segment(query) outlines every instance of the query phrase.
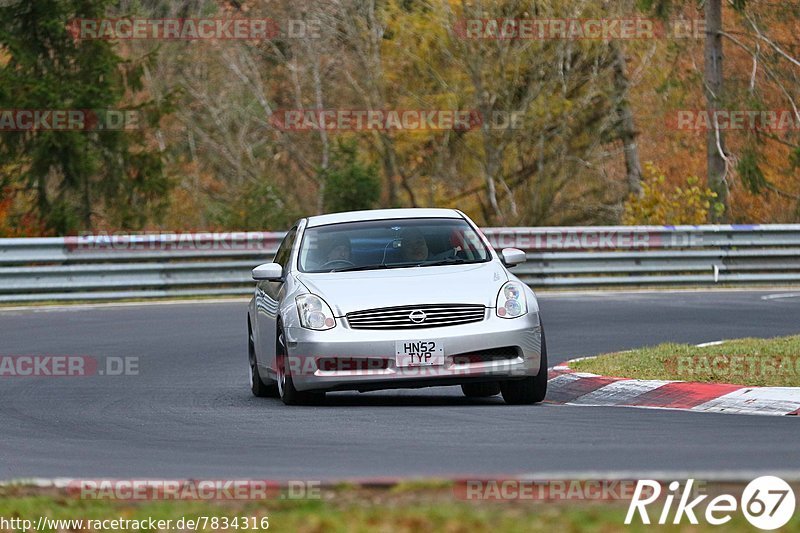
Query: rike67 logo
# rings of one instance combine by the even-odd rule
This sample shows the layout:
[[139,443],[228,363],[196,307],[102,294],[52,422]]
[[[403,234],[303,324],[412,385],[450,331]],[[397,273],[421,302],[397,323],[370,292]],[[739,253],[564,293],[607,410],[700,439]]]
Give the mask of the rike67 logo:
[[[721,494],[706,502],[708,495],[702,494],[691,499],[696,494],[693,490],[694,479],[689,479],[683,488],[677,480],[668,484],[668,491],[663,499],[663,507],[655,522],[662,525],[669,523],[680,524],[685,520],[694,525],[698,524],[698,516],[704,518],[706,523],[713,525],[723,525],[730,521],[733,513],[742,512],[749,523],[760,530],[775,530],[785,525],[793,516],[796,504],[795,495],[790,485],[781,478],[773,476],[762,476],[751,481],[744,489],[739,500],[731,494]],[[662,497],[662,487],[659,482],[652,480],[639,480],[625,519],[625,524],[631,524],[637,513],[642,524],[651,524],[651,518],[648,512],[648,506]],[[678,501],[673,511],[673,502]]]

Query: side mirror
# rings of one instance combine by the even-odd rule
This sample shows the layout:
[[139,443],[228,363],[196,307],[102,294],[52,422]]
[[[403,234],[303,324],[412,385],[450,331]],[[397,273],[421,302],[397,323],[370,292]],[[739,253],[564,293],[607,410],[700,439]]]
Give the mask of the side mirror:
[[526,262],[526,256],[525,252],[516,248],[504,248],[501,252],[502,261],[506,266],[511,267]]
[[255,281],[276,281],[281,279],[283,275],[283,269],[281,265],[276,263],[267,263],[255,267],[252,271],[252,276]]

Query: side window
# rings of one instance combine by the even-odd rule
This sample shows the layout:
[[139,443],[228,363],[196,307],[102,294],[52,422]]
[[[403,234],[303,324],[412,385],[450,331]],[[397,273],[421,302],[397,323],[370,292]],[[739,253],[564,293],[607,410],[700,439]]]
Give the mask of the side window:
[[274,261],[282,266],[285,271],[288,265],[297,234],[297,227],[293,227],[286,235],[283,240],[276,253]]

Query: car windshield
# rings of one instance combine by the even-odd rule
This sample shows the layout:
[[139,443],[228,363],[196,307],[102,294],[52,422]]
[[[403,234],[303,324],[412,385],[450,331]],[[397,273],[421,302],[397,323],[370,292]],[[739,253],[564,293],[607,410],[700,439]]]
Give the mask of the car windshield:
[[488,250],[475,230],[464,219],[448,218],[425,219],[399,219],[350,222],[307,228],[302,239],[299,257],[299,269],[303,272],[330,272],[473,263],[486,262],[491,258]]

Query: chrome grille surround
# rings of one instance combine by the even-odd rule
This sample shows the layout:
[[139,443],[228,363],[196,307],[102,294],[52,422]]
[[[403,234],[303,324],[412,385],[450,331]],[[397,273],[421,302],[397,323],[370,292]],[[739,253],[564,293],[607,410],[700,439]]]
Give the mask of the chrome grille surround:
[[364,310],[348,313],[346,316],[350,329],[394,329],[398,328],[407,329],[440,327],[467,324],[484,320],[486,315],[486,309],[483,305],[469,304],[427,304],[423,305],[411,305]]

